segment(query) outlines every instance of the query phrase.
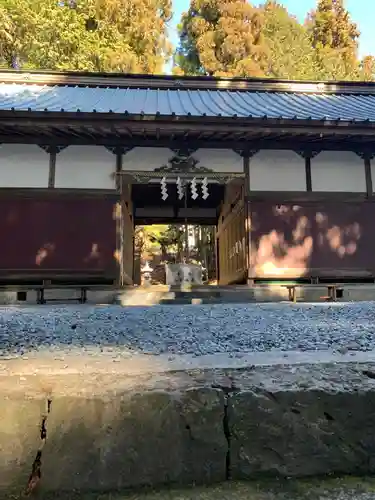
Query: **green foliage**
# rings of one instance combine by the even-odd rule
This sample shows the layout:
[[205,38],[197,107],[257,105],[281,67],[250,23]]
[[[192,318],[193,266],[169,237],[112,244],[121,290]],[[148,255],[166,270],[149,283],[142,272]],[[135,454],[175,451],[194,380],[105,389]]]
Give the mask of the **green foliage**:
[[[317,0],[317,7],[309,16],[305,25],[301,25],[277,0],[264,0],[264,4],[257,8],[246,0],[191,0],[190,8],[182,17],[179,27],[180,42],[175,57],[173,72],[177,74],[249,77],[264,76],[289,79],[342,80],[357,79],[374,80],[375,61],[372,55],[358,61],[358,42],[360,33],[345,7],[344,0]],[[172,14],[172,0],[0,0],[0,66],[12,68],[137,73],[161,74],[171,54],[171,48],[167,35],[167,26]]]
[[360,64],[360,66],[361,76],[364,81],[373,81],[375,76],[375,59],[373,56],[367,55],[369,56],[364,57]]
[[16,60],[24,68],[33,68],[55,70],[112,71],[146,73],[161,73],[165,62],[170,54],[170,47],[167,37],[166,24],[171,15],[171,0],[61,0],[3,0],[0,12],[0,54],[3,64],[13,68]]
[[269,47],[270,53],[267,76],[277,78],[298,80],[301,79],[314,80],[316,73],[314,54],[314,50],[311,45],[306,27],[301,25],[297,20],[288,13],[287,9],[274,0],[268,0],[264,6],[264,13],[265,19],[264,32],[266,41]]
[[149,255],[161,253],[164,258],[168,252],[172,252],[176,254],[180,254],[181,259],[184,232],[179,225],[161,225],[153,224],[155,225],[143,226],[138,226],[136,229],[136,247],[139,254],[151,256]]
[[373,80],[375,65],[372,56],[365,57],[363,61],[358,61],[358,41],[360,34],[356,25],[351,19],[343,0],[318,0],[316,10],[309,15],[303,26],[276,0],[267,0],[257,9],[245,0],[192,0],[188,12],[183,14],[179,28],[180,42],[175,55],[174,74],[229,76],[245,77],[250,76],[261,76],[297,80]]
[[360,78],[360,65],[358,59],[358,41],[360,34],[356,24],[351,19],[349,13],[345,8],[343,0],[319,0],[316,10],[311,13],[307,22],[311,43],[315,51],[315,61],[317,69],[317,75],[319,79],[342,80],[351,80]]
[[263,76],[267,68],[268,51],[263,39],[263,15],[261,10],[252,6],[247,0],[192,0],[188,12],[183,14],[179,28],[180,44],[175,57],[175,64],[186,74],[206,74],[214,76]]

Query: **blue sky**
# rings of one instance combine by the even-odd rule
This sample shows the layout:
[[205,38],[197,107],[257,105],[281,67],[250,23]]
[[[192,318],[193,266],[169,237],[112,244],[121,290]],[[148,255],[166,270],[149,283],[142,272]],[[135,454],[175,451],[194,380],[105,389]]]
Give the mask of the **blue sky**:
[[[357,24],[361,33],[360,46],[360,55],[370,54],[375,55],[375,40],[373,23],[375,18],[375,0],[346,0],[346,6],[350,12],[352,18]],[[286,6],[290,13],[296,16],[303,22],[307,13],[316,6],[316,0],[279,0],[279,2]],[[182,12],[186,11],[189,6],[189,0],[173,0],[175,13],[173,21],[170,28],[170,32],[173,42],[176,44],[177,39],[176,34],[176,25],[179,21]],[[251,3],[257,4],[262,3],[258,0]]]

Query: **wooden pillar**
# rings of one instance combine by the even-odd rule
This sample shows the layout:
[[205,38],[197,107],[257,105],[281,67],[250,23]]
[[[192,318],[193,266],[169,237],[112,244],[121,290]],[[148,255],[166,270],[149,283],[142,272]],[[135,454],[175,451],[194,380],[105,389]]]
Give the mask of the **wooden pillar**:
[[371,198],[373,195],[373,184],[371,166],[371,162],[374,158],[375,157],[375,153],[374,153],[370,151],[364,151],[360,152],[356,152],[357,155],[364,160],[365,177],[366,183],[366,194],[367,198]]
[[245,177],[244,194],[244,208],[245,230],[245,260],[246,264],[247,272],[246,280],[248,285],[252,286],[254,282],[252,275],[251,244],[251,218],[250,195],[251,192],[250,187],[250,155],[246,153],[243,157],[243,165]]
[[311,162],[311,156],[309,155],[308,154],[305,158],[305,165],[306,185],[306,191],[308,192],[312,192],[312,181]]
[[312,159],[319,154],[320,151],[316,151],[305,149],[307,150],[300,150],[294,151],[298,154],[305,160],[305,169],[306,187],[306,191],[308,192],[312,192]]
[[129,190],[125,188],[124,178],[121,175],[124,155],[132,149],[131,147],[108,147],[107,149],[115,155],[115,183],[118,196],[118,210],[116,210],[116,249],[118,272],[117,285],[121,286],[128,285],[133,283],[134,251],[134,233],[133,214],[129,212]]
[[57,154],[68,146],[48,145],[39,145],[39,147],[45,151],[49,156],[49,163],[48,180],[48,184],[47,184],[49,189],[53,189],[55,187],[56,169]]
[[48,184],[48,188],[53,188],[55,187],[56,167],[57,149],[58,148],[52,147],[49,153],[49,169]]
[[220,278],[220,251],[219,240],[217,232],[217,228],[216,226],[214,230],[215,246],[215,254],[216,280],[217,284],[219,284]]
[[247,271],[247,285],[254,285],[254,278],[251,271],[252,266],[251,255],[251,209],[250,205],[251,191],[250,160],[259,150],[244,149],[242,150],[234,150],[243,158],[244,186],[244,214],[245,236],[245,256]]

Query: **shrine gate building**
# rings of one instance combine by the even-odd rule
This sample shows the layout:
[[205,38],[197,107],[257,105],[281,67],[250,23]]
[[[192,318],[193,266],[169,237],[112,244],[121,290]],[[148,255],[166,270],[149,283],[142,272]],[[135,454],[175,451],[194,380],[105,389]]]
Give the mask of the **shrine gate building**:
[[[220,284],[292,279],[373,281],[375,277],[375,201],[373,183],[375,172],[375,85],[370,83],[319,83],[248,79],[216,79],[208,77],[138,76],[102,74],[1,71],[0,77],[0,283],[63,279],[73,282],[85,279],[98,283],[133,284],[134,224],[171,223],[187,220],[191,223],[213,224],[217,226],[217,264]],[[188,186],[187,197],[180,198],[179,187]],[[198,194],[195,200],[190,193],[192,180]],[[162,198],[161,187],[167,195]]]

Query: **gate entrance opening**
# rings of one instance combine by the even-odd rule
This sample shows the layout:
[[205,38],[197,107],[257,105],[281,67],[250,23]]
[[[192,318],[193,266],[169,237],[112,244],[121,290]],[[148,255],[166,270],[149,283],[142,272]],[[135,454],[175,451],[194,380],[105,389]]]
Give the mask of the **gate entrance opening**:
[[150,275],[150,283],[155,285],[169,283],[167,277],[167,269],[174,269],[181,267],[191,266],[197,268],[202,284],[217,284],[216,239],[216,226],[212,225],[172,224],[154,224],[152,225],[140,225],[135,227],[134,264],[134,284],[142,284],[146,267]]
[[[247,278],[247,250],[245,230],[244,175],[240,173],[217,173],[179,168],[167,171],[121,172],[121,187],[124,211],[122,243],[129,247],[129,229],[133,231],[132,248],[122,252],[124,256],[123,268],[126,274],[126,262],[132,253],[132,280],[135,285],[140,283],[140,269],[149,261],[154,274],[152,280],[161,283],[165,272],[160,270],[162,265],[165,270],[165,263],[202,264],[205,281],[222,284],[245,283]],[[152,225],[163,225],[179,236],[174,245],[170,245],[170,253],[159,244],[159,257],[140,252],[140,239],[145,241],[151,236],[157,244],[157,237],[153,236]]]

